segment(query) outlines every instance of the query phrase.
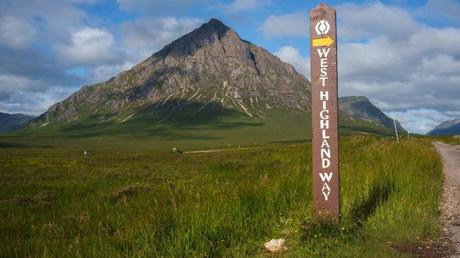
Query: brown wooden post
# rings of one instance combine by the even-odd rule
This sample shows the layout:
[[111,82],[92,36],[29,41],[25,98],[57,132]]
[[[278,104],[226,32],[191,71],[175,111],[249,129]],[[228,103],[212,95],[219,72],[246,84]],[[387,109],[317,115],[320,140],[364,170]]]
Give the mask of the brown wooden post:
[[313,190],[313,211],[314,219],[318,221],[329,221],[338,222],[340,215],[339,163],[338,120],[338,96],[337,63],[336,18],[336,10],[324,4],[320,4],[310,12],[310,53],[311,65],[312,103],[312,158]]

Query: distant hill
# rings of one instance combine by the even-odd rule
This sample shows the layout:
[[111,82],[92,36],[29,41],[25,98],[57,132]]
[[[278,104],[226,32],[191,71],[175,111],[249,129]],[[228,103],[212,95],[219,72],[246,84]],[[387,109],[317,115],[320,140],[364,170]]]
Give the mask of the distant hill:
[[36,117],[22,114],[15,114],[1,113],[0,111],[0,132],[2,133],[6,132],[10,132],[22,127],[28,122],[35,118]]
[[[393,119],[389,117],[373,104],[371,102],[369,99],[363,96],[349,96],[345,97],[339,97],[339,108],[344,112],[354,118],[363,120],[383,126],[389,129],[394,129],[394,123]],[[396,122],[399,130],[405,131],[405,129],[401,126],[399,122]]]
[[433,136],[450,135],[460,135],[460,118],[456,118],[458,119],[455,119],[443,122],[427,133],[427,135]]
[[[139,136],[171,141],[176,140],[208,140],[226,142],[256,142],[279,141],[310,138],[311,132],[311,84],[306,78],[297,72],[292,65],[283,62],[266,50],[248,41],[241,39],[237,33],[217,19],[212,19],[200,27],[167,45],[162,49],[131,69],[123,72],[103,83],[83,87],[63,101],[53,105],[43,114],[36,118],[24,132],[61,134],[73,137],[85,137],[114,135]],[[345,112],[340,112],[341,132],[347,134],[359,132],[369,134],[391,134],[385,123],[379,123],[357,117],[354,106]]]

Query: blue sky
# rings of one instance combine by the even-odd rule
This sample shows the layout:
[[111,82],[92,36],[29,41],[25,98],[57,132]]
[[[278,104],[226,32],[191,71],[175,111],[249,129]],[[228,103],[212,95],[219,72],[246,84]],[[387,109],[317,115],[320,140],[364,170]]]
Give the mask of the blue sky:
[[[178,37],[194,29],[211,18],[218,18],[239,33],[241,37],[267,49],[285,61],[295,66],[296,70],[309,78],[309,65],[307,16],[309,11],[321,1],[243,0],[171,0],[167,1],[95,0],[0,0],[0,112],[18,112],[38,115],[82,86],[104,81],[123,70],[127,70]],[[325,2],[337,9],[339,46],[339,95],[365,95],[389,115],[396,118],[408,129],[423,134],[444,120],[460,117],[460,0],[428,1],[395,1],[329,1]]]

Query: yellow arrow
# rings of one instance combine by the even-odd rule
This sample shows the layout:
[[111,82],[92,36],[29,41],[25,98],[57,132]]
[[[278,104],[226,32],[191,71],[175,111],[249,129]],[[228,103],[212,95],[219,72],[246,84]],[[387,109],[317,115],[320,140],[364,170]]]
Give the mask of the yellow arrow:
[[327,36],[328,37],[322,38],[313,39],[312,42],[313,47],[329,46],[333,44],[334,42],[334,41],[331,37]]

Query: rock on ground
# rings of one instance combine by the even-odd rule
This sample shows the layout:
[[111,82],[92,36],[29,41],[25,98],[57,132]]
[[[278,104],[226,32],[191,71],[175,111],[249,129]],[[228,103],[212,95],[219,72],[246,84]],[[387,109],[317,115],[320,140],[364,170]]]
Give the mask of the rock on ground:
[[281,238],[282,239],[273,239],[265,243],[264,245],[266,249],[273,253],[282,251],[287,249],[287,247],[285,245],[285,239]]

